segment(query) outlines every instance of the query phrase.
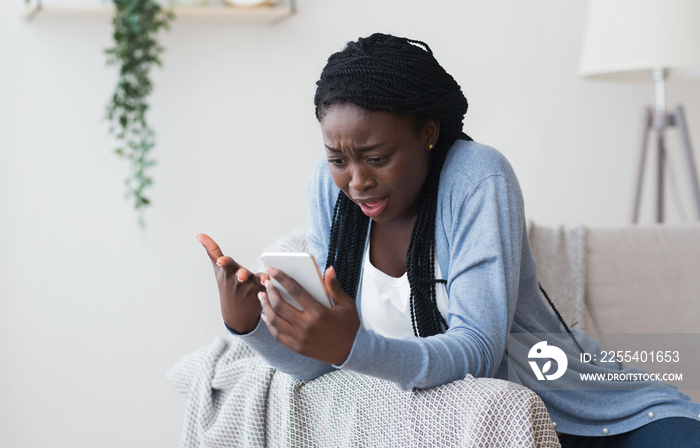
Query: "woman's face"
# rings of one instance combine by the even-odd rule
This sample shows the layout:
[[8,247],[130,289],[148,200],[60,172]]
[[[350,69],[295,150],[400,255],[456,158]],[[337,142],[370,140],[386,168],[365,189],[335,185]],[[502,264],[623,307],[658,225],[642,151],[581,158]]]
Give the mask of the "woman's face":
[[430,163],[430,145],[435,145],[440,127],[435,120],[429,120],[418,130],[415,117],[386,111],[371,111],[351,104],[331,105],[320,120],[330,171],[335,184],[354,202],[361,207],[363,213],[379,223],[399,223],[404,220],[411,223],[419,211],[418,197],[427,176]]

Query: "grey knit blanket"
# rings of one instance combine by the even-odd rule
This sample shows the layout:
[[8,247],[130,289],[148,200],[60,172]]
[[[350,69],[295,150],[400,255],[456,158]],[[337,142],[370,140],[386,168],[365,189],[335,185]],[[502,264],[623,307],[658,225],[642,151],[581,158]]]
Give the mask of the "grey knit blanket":
[[587,232],[585,226],[567,226],[549,227],[530,222],[528,226],[528,236],[530,244],[537,267],[538,279],[552,301],[563,317],[568,326],[579,329],[586,329],[585,314],[586,282],[586,266]]
[[401,391],[393,383],[346,371],[338,370],[308,382],[297,380],[272,368],[243,343],[233,336],[217,337],[211,344],[186,356],[168,372],[167,378],[186,398],[186,410],[181,441],[182,448],[208,447],[560,447],[544,404],[534,392],[506,381],[468,376],[464,379],[427,390]]

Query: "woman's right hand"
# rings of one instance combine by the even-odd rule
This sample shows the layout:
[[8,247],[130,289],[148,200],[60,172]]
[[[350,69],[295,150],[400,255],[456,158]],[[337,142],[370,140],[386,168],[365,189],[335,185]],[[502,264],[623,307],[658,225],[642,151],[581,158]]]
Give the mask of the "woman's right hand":
[[261,306],[257,294],[265,289],[262,283],[270,277],[266,274],[254,274],[237,263],[230,257],[224,255],[216,242],[208,236],[201,233],[195,236],[206,250],[212,263],[218,286],[222,316],[226,325],[239,334],[249,333],[255,329],[260,318]]

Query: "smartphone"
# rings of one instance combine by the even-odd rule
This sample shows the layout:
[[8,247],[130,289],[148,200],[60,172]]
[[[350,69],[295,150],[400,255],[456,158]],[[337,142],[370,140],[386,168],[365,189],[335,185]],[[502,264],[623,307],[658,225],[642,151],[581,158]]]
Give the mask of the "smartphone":
[[[274,268],[280,270],[296,281],[312,296],[319,302],[329,308],[333,306],[333,302],[326,290],[321,273],[315,260],[311,254],[303,252],[267,252],[262,254],[261,258],[265,266]],[[301,312],[304,308],[291,296],[278,281],[271,277],[273,284],[284,300],[289,303]]]

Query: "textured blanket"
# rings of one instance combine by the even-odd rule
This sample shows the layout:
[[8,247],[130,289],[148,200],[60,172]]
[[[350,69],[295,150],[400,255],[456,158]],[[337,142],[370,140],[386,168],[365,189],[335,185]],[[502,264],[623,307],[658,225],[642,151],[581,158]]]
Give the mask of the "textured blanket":
[[170,382],[186,396],[187,403],[181,442],[182,447],[477,447],[560,447],[544,404],[534,392],[501,380],[469,377],[436,388],[404,392],[389,382],[345,371],[336,371],[309,382],[295,380],[269,366],[243,343],[231,336],[217,338],[209,345],[184,357],[167,375]]
[[574,226],[570,227],[562,226],[554,227],[540,226],[531,221],[528,225],[528,237],[537,267],[538,279],[550,298],[562,315],[566,323],[571,327],[579,329],[587,329],[588,322],[585,322],[586,274],[587,276],[586,263],[587,229],[583,226]]

